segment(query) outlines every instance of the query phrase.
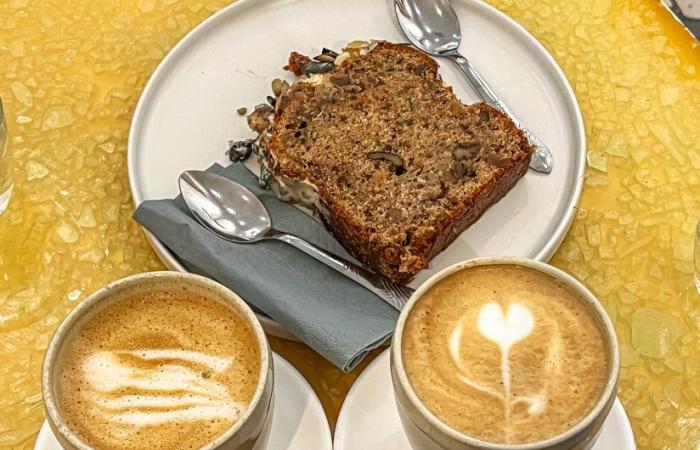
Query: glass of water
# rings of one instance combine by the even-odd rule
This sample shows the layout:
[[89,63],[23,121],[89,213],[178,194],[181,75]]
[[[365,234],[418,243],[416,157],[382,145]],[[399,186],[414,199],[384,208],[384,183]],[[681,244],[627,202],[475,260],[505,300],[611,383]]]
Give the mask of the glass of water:
[[5,117],[2,100],[0,97],[0,215],[4,212],[8,206],[13,186],[13,170],[11,157],[9,153],[9,148],[6,118]]

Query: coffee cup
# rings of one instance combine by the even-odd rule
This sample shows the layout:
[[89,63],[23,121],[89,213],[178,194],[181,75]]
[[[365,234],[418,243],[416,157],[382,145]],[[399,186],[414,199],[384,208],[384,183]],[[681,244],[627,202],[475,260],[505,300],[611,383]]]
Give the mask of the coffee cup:
[[395,398],[403,427],[413,449],[488,450],[535,450],[591,449],[615,400],[619,371],[619,352],[614,328],[602,305],[588,289],[570,275],[547,264],[527,259],[508,257],[490,257],[466,261],[442,270],[418,288],[400,314],[391,346],[391,375]]
[[273,366],[269,344],[255,314],[236,294],[218,283],[197,275],[173,272],[154,272],[131,276],[117,281],[91,294],[72,311],[59,326],[48,347],[42,370],[42,390],[48,423],[62,447],[67,449],[118,448],[146,448],[261,449],[266,447],[271,425],[273,401]]

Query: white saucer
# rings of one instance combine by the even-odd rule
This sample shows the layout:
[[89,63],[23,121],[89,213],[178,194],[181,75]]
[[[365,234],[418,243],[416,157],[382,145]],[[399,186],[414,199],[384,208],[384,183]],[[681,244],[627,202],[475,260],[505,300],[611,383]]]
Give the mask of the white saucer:
[[[390,374],[390,352],[386,350],[373,361],[361,374],[351,388],[343,404],[337,421],[333,449],[338,450],[411,450],[402,428],[395,403]],[[636,450],[634,438],[629,421],[621,403],[617,398],[602,429],[601,434],[592,450]]]
[[[292,49],[313,56],[323,47],[339,49],[348,41],[371,38],[406,42],[397,25],[391,0],[238,0],[193,29],[164,59],[151,77],[142,94],[134,114],[128,144],[128,172],[132,196],[136,206],[145,200],[171,198],[178,193],[177,178],[183,170],[207,168],[214,163],[229,165],[225,152],[229,139],[244,139],[252,136],[244,118],[235,113],[237,108],[244,106],[250,110],[270,93],[270,82],[276,78],[293,79],[281,69]],[[533,132],[551,148],[554,159],[554,171],[547,177],[530,171],[509,193],[431,262],[430,268],[420,272],[411,286],[416,287],[436,272],[450,265],[478,256],[511,255],[546,261],[552,256],[569,228],[580,196],[585,166],[585,134],[579,107],[567,79],[546,49],[520,25],[481,0],[452,0],[462,26],[462,53],[469,57],[495,90]],[[474,103],[477,98],[458,69],[444,61],[439,61],[443,78],[466,103]],[[184,267],[166,247],[152,236],[147,235],[156,253],[170,269],[184,271]],[[289,338],[290,334],[278,324],[263,315],[258,315],[267,333]]]
[[[302,375],[288,361],[274,352],[273,359],[275,375],[274,384],[274,406],[270,437],[268,443],[267,450],[332,450],[331,432],[322,406],[314,391]],[[35,450],[61,450],[61,446],[56,439],[47,421],[45,421],[40,431],[35,444]]]

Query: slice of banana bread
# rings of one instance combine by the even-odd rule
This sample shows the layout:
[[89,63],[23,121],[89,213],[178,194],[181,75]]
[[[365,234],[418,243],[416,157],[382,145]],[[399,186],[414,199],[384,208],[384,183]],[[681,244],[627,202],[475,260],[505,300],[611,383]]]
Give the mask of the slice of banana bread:
[[249,118],[250,125],[260,134],[255,144],[266,174],[272,174],[271,186],[282,199],[314,207],[332,232],[350,252],[370,268],[398,282],[408,282],[489,207],[503,197],[526,172],[532,149],[521,132],[505,115],[485,104],[463,105],[441,80],[436,61],[408,45],[381,42],[365,45],[354,41],[340,56],[324,57],[318,63],[293,52],[287,69],[297,73],[328,72],[309,76],[280,91],[273,108],[259,107]]

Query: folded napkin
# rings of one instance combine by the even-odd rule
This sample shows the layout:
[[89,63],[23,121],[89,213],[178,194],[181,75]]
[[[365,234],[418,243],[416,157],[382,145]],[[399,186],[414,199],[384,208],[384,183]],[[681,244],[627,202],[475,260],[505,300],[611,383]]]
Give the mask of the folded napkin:
[[[175,200],[152,200],[141,203],[134,214],[134,218],[173,252],[188,270],[210,277],[225,285],[238,294],[257,310],[264,313],[287,329],[298,338],[344,371],[352,370],[370,350],[379,345],[392,333],[398,313],[372,293],[339,273],[288,244],[273,240],[250,244],[238,244],[229,242],[211,233],[192,217],[179,195]],[[225,168],[216,164],[207,171],[224,176],[241,184],[253,192],[266,206],[276,229],[292,233],[333,253],[350,260],[354,260],[319,221],[293,206],[278,200],[271,191],[257,187],[257,178],[241,164],[233,164]]]

